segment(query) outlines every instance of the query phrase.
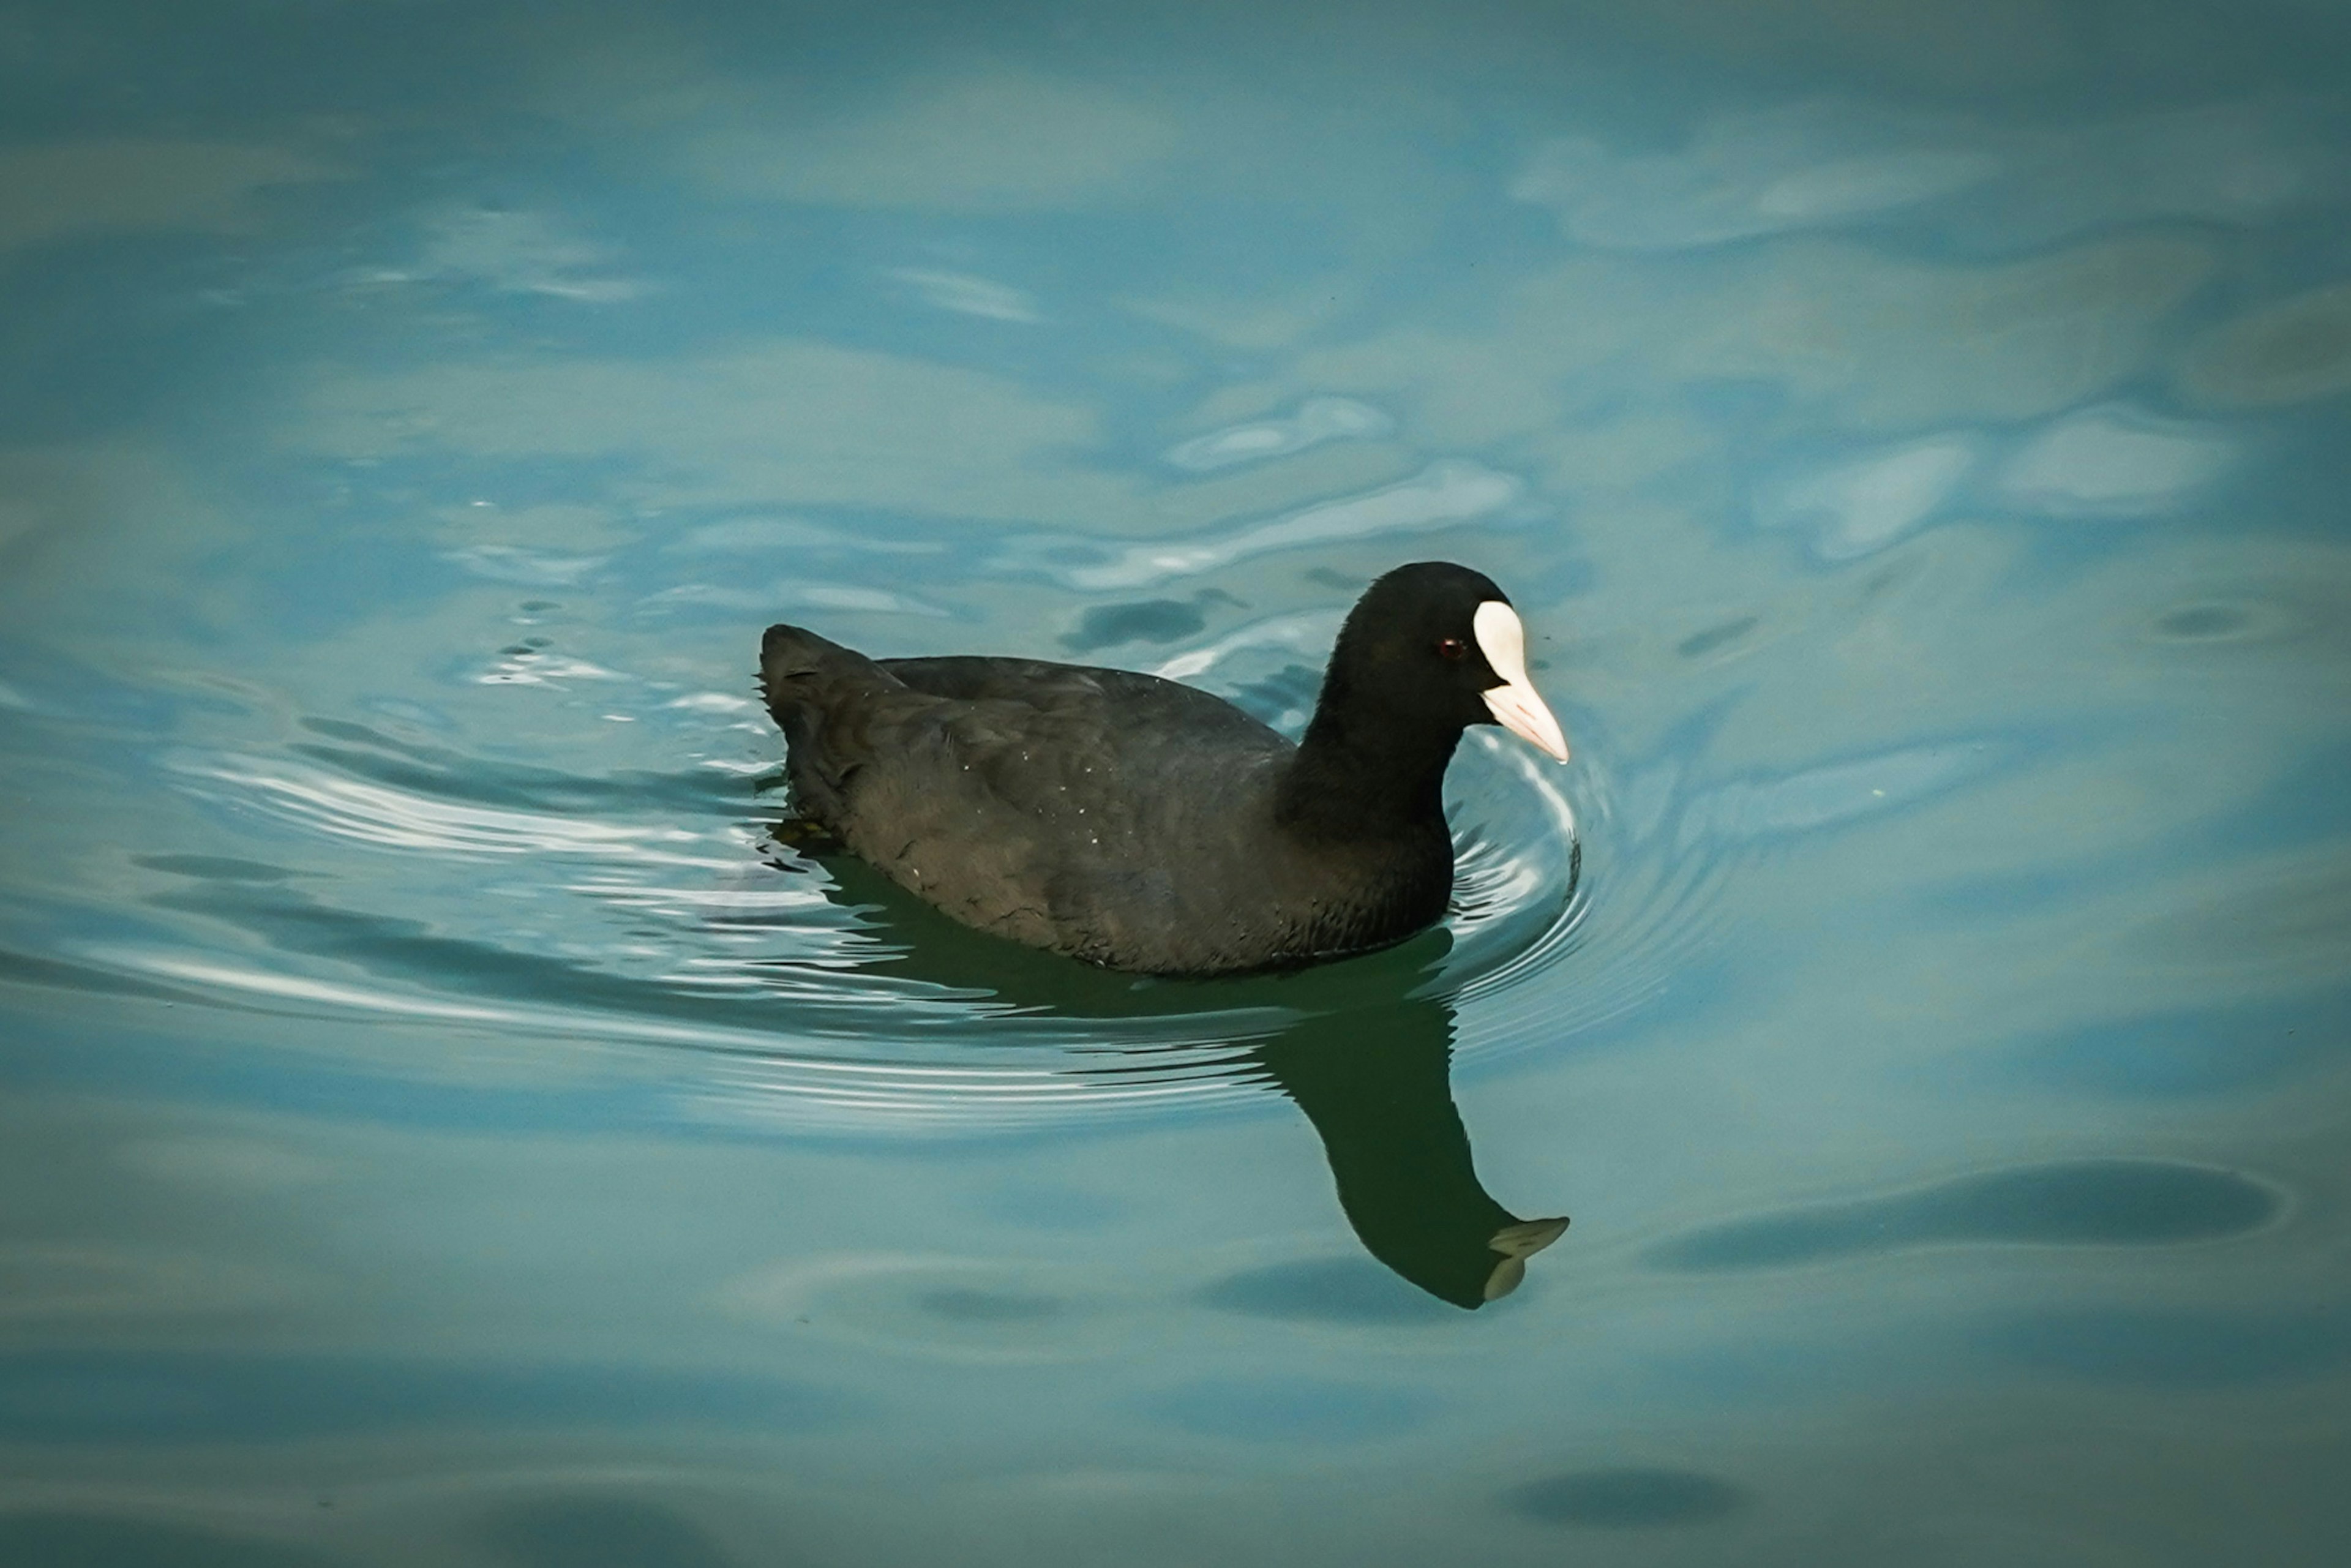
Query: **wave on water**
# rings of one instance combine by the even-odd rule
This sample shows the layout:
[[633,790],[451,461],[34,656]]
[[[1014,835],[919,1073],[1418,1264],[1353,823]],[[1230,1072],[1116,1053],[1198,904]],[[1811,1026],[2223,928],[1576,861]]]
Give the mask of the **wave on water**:
[[416,1025],[557,1042],[679,1052],[691,1092],[709,1113],[779,1124],[1016,1126],[1256,1102],[1265,1074],[1254,1053],[1307,1019],[1423,998],[1440,1005],[1446,1051],[1479,1057],[1553,1049],[1653,995],[1704,926],[1703,878],[1656,862],[1662,844],[1587,833],[1569,793],[1597,776],[1560,773],[1499,737],[1474,730],[1449,782],[1459,862],[1453,911],[1440,928],[1385,952],[1290,974],[1190,982],[1111,974],[964,930],[851,860],[819,862],[774,841],[780,801],[731,771],[573,773],[401,739],[345,719],[309,719],[305,738],[273,748],[175,748],[158,758],[169,786],[225,820],[256,858],[160,853],[136,857],[142,925],[64,921],[15,967],[26,977],[86,990],[140,992],[240,1011]]

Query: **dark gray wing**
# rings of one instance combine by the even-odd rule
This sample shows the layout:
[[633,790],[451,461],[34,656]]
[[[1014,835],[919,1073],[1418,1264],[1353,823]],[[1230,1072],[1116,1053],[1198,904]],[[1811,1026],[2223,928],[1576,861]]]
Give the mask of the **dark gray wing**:
[[1022,940],[1107,962],[1145,942],[1224,942],[1230,913],[1203,891],[1255,880],[1262,870],[1247,852],[1256,820],[1270,817],[1273,779],[1294,748],[1278,733],[1209,694],[1145,674],[1035,661],[977,657],[873,661],[792,627],[771,630],[762,664],[769,707],[790,742],[789,771],[799,809],[837,832],[855,853],[960,920]]

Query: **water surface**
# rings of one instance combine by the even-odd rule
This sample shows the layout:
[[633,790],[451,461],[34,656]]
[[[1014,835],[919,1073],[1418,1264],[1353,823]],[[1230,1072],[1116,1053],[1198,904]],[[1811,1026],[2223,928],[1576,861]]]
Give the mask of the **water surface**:
[[[2346,1535],[2346,1025],[2351,1024],[2350,19],[2327,5],[1659,6],[873,10],[103,5],[0,17],[0,1559],[12,1564],[702,1568],[776,1563],[2318,1563]],[[1297,730],[1343,610],[1380,570],[1430,557],[1476,564],[1511,591],[1576,761],[1473,735],[1448,781],[1464,872],[1446,925],[1389,952],[1287,977],[1138,982],[977,937],[784,833],[779,739],[752,698],[758,631],[788,618],[880,654],[998,652],[1160,671]],[[1563,1216],[1566,1233],[1521,1259],[1495,1239]]]

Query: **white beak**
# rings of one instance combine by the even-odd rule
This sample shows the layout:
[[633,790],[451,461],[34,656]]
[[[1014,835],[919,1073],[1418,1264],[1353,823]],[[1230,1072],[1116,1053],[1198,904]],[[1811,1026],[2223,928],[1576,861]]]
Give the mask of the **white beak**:
[[1501,726],[1564,764],[1570,753],[1560,725],[1528,679],[1524,666],[1523,625],[1512,608],[1498,600],[1480,603],[1473,618],[1473,631],[1479,645],[1489,666],[1505,683],[1481,694],[1485,702]]

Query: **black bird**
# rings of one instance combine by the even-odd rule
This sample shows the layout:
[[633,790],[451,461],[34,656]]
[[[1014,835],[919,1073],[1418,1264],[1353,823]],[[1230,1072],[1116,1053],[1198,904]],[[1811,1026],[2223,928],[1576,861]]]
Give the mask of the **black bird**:
[[1526,677],[1520,618],[1489,578],[1452,563],[1416,563],[1389,571],[1368,589],[1342,626],[1304,740],[1296,745],[1215,695],[1147,674],[1015,658],[971,656],[874,660],[790,624],[768,629],[760,672],[768,707],[787,738],[794,810],[898,883],[970,926],[1123,971],[1205,976],[1290,967],[1393,944],[1440,918],[1450,894],[1454,860],[1440,787],[1463,728],[1498,722],[1563,762],[1569,754],[1558,723]]

